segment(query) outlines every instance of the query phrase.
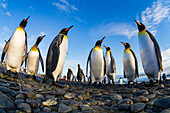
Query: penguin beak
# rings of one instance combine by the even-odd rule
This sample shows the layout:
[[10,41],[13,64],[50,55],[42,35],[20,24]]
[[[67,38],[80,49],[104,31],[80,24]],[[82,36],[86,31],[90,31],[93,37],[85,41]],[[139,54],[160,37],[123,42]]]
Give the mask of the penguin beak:
[[69,31],[69,29],[73,27],[73,25],[71,26],[64,31]]
[[109,48],[104,45],[103,46],[107,49],[107,48]]
[[27,19],[23,20],[27,22],[27,20],[28,20],[30,16],[28,16]]
[[43,38],[47,35],[45,35],[41,37],[39,38],[41,39]]
[[136,25],[141,25],[141,23],[137,22],[134,18],[134,21],[138,24]]
[[102,42],[105,38],[105,36],[100,40],[101,44]]
[[127,44],[121,41],[122,44],[125,45]]

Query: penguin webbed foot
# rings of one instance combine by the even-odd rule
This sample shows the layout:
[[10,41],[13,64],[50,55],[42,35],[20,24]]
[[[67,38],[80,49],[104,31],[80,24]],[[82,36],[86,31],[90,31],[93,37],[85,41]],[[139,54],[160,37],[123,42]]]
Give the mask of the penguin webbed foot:
[[62,85],[56,82],[57,81],[52,81],[52,84],[57,87],[64,88],[64,85]]

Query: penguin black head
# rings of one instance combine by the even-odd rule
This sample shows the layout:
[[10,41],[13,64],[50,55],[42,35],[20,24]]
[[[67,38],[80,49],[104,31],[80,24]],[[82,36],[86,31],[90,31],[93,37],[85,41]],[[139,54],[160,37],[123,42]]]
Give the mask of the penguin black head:
[[125,49],[129,49],[131,47],[129,43],[120,42],[125,46]]
[[42,36],[39,36],[37,40],[35,45],[38,46],[39,44],[46,35]]
[[134,20],[137,24],[139,32],[140,31],[142,31],[146,29],[145,25],[141,23],[137,22],[134,18]]
[[23,19],[21,23],[20,22],[20,27],[25,28],[27,24],[27,20],[28,20],[30,16],[29,15],[27,19]]
[[95,45],[96,46],[101,46],[101,44],[105,37],[101,38],[103,39],[97,41]]
[[112,49],[110,47],[106,47],[104,44],[104,46],[108,52],[109,51]]
[[73,25],[68,28],[65,28],[60,31],[61,34],[67,35],[67,34],[71,27],[72,29],[73,26]]

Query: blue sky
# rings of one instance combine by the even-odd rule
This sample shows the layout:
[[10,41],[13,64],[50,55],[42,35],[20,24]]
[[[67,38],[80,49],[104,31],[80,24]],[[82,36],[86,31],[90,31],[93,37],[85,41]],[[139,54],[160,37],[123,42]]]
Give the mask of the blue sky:
[[[138,45],[138,32],[136,24],[133,19],[135,19],[145,24],[147,29],[154,34],[157,41],[160,46],[162,54],[163,60],[164,72],[170,73],[170,4],[169,0],[106,0],[98,0],[96,3],[96,0],[47,0],[49,1],[41,0],[0,0],[0,52],[1,52],[5,44],[4,40],[8,40],[14,31],[19,25],[22,19],[26,18],[30,15],[27,25],[25,29],[27,33],[28,37],[28,50],[33,46],[38,36],[46,34],[46,36],[39,45],[39,47],[43,57],[45,64],[48,49],[51,42],[61,29],[74,25],[74,27],[69,31],[68,36],[69,43],[68,48],[68,52],[65,63],[63,74],[66,75],[68,67],[72,69],[75,76],[77,72],[77,64],[80,63],[82,68],[85,73],[87,58],[89,53],[92,47],[94,47],[96,41],[100,39],[104,36],[106,37],[102,45],[105,45],[111,47],[113,56],[115,59],[117,71],[117,75],[123,74],[123,54],[124,46],[119,42],[121,41],[130,43],[133,51],[134,51],[137,57],[139,68],[139,72],[143,74],[143,70],[140,57]],[[102,47],[105,53],[105,48],[102,46]],[[42,72],[40,68],[40,73]]]

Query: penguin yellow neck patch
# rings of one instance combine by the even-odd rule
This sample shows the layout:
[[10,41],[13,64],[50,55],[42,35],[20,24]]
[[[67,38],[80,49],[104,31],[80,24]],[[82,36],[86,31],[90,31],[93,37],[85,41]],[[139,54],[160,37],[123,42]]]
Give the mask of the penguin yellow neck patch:
[[142,30],[144,31],[140,31],[138,34],[138,36],[142,36],[141,35],[146,33],[146,30]]
[[128,49],[124,49],[124,53],[126,54],[127,53],[131,51]]
[[31,49],[31,51],[38,51],[38,50],[34,45]]
[[17,30],[21,30],[24,31],[22,27],[19,26],[17,29]]

